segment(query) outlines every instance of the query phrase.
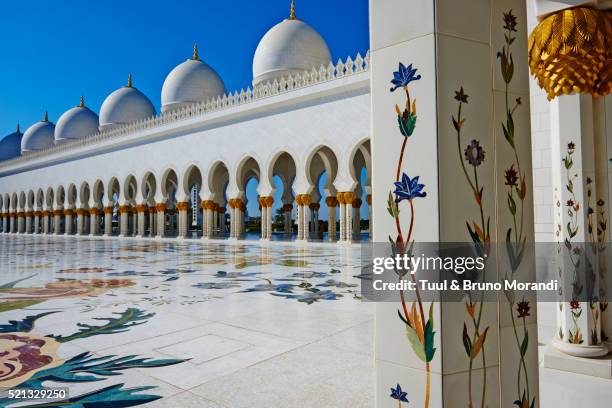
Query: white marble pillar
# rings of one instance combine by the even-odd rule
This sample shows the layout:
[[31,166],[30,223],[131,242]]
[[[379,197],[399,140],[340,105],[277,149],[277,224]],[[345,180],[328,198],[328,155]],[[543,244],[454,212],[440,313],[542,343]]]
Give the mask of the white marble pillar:
[[355,198],[352,202],[352,218],[353,222],[352,227],[352,234],[353,240],[359,241],[361,238],[360,214],[360,210],[362,203],[361,199]]
[[119,208],[120,219],[119,220],[119,228],[120,232],[119,236],[124,237],[128,236],[129,230],[129,215],[130,207],[127,205],[121,205]]
[[2,233],[7,233],[8,223],[8,213],[6,212],[5,211],[2,215]]
[[336,234],[336,214],[338,203],[338,201],[336,197],[331,196],[326,198],[326,204],[328,208],[328,241],[333,242],[337,241]]
[[287,203],[283,205],[283,208],[284,231],[285,238],[290,238],[292,234],[292,220],[291,216],[292,216],[293,205],[291,203]]
[[156,211],[154,207],[150,207],[149,210],[149,230],[150,236],[155,236],[156,232]]
[[99,222],[100,210],[97,208],[90,208],[89,210],[90,222],[89,234],[93,236],[98,236],[100,233]]
[[259,201],[261,208],[261,239],[267,241],[271,240],[272,236],[272,230],[273,216],[272,211],[274,200],[274,196],[261,196]]
[[[534,282],[535,261],[528,253],[516,258],[522,242],[534,242],[534,236],[528,68],[526,2],[497,0],[485,1],[427,0],[412,3],[401,0],[370,0],[370,46],[371,134],[373,207],[373,242],[388,252],[393,248],[406,255],[410,242],[457,242],[473,244],[478,253],[488,253],[488,243],[496,246],[495,262],[486,263],[483,273],[490,280],[505,278]],[[506,291],[486,299],[478,292],[461,293],[461,300],[440,302],[422,298],[407,302],[394,290],[386,302],[376,302],[375,322],[376,407],[462,408],[467,407],[539,407],[537,305],[535,294]],[[404,279],[426,279],[428,271],[421,271]],[[397,386],[408,395],[409,404],[402,399]],[[415,291],[405,291],[411,297]]]
[[137,236],[139,237],[143,237],[146,235],[145,228],[146,222],[145,222],[147,205],[145,204],[138,204],[140,205],[136,205],[137,221]]
[[48,209],[43,212],[43,233],[45,234],[49,234],[50,232],[50,222],[51,210]]
[[113,206],[111,205],[109,206],[104,207],[104,235],[107,236],[112,236],[112,226]]
[[340,204],[340,220],[339,224],[340,234],[340,238],[339,242],[351,242],[352,238],[352,204],[354,197],[354,192],[338,192],[338,200]]
[[246,203],[240,199],[237,203],[236,212],[236,239],[244,239],[245,235],[245,219]]
[[85,228],[84,230],[85,224],[85,219],[84,215],[86,210],[82,208],[77,208],[76,212],[77,216],[76,235],[84,235],[85,233]]
[[178,213],[178,238],[187,238],[188,232],[188,220],[187,213],[190,207],[190,202],[178,202],[176,206]]
[[227,226],[226,214],[227,208],[225,207],[219,207],[219,212],[218,210],[219,218],[219,222],[220,236],[225,238]]
[[[597,234],[599,212],[604,218],[608,197],[607,159],[605,133],[601,130],[596,133],[594,123],[594,101],[592,96],[587,94],[573,94],[558,97],[551,102],[551,133],[553,187],[560,210],[555,212],[555,222],[561,230],[558,236],[560,252],[557,261],[557,268],[562,277],[564,287],[558,307],[558,325],[557,336],[553,343],[561,351],[577,357],[598,357],[609,353],[601,337],[601,314],[592,313],[590,309],[599,310],[599,273],[588,273],[584,265],[591,265],[594,271],[600,271],[598,255],[590,248],[606,250],[606,238]],[[605,169],[597,174],[596,167]],[[600,151],[596,155],[596,145]],[[604,163],[596,163],[596,158]],[[593,245],[587,247],[585,243]]]
[[32,232],[32,216],[33,212],[32,209],[30,209],[26,212],[25,223],[25,233],[27,234],[31,234]]
[[25,228],[25,221],[24,212],[22,211],[21,210],[18,214],[17,228],[17,232],[21,234],[24,232]]
[[372,229],[372,196],[373,195],[369,194],[366,197],[366,201],[368,205],[368,232],[371,239]]
[[34,233],[36,234],[40,234],[41,228],[40,224],[41,212],[40,210],[36,210],[34,214]]
[[203,239],[208,239],[212,238],[213,223],[212,219],[211,210],[213,204],[213,200],[202,200],[201,205],[202,209],[203,231]]
[[61,228],[61,224],[62,226],[61,220],[63,213],[63,209],[56,209],[53,214],[54,216],[54,233],[55,235],[59,235],[62,233]]
[[211,210],[213,223],[212,221],[213,229],[213,235],[216,235],[219,227],[219,218],[218,209],[219,207],[217,203],[214,203],[214,204]]
[[166,233],[166,203],[160,203],[155,205],[156,211],[156,232],[157,230],[156,236],[161,238],[165,237]]
[[305,241],[309,240],[309,207],[311,200],[311,196],[308,194],[299,194],[296,196],[297,212],[297,218],[298,230],[297,241]]
[[65,219],[65,235],[72,235],[73,231],[73,210],[71,209],[67,209],[64,211]]

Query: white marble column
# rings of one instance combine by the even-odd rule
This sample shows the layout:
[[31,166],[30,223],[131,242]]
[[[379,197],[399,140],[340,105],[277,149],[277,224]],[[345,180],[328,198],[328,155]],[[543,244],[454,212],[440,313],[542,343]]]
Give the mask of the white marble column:
[[146,223],[145,222],[146,213],[145,212],[147,208],[147,204],[138,204],[137,206],[136,204],[137,220],[137,236],[139,237],[143,237],[146,235],[145,228]]
[[311,200],[311,196],[308,194],[299,194],[296,196],[297,212],[297,222],[298,228],[297,241],[307,241],[309,238],[309,207]]
[[73,231],[73,210],[70,208],[66,209],[65,209],[64,213],[65,219],[65,235],[72,235]]
[[93,236],[96,236],[100,234],[99,227],[99,218],[100,210],[97,208],[90,208],[89,210],[90,222],[89,234]]
[[188,220],[187,213],[190,207],[190,202],[178,202],[176,206],[178,213],[178,238],[187,238],[188,230]]
[[326,198],[326,204],[328,208],[328,241],[333,242],[337,241],[336,234],[336,214],[338,203],[337,198],[331,196]]
[[9,226],[11,234],[16,232],[16,219],[15,212],[11,212],[10,215],[10,222]]
[[359,241],[361,239],[360,234],[361,236],[360,215],[360,210],[362,203],[362,199],[355,198],[352,202],[352,217],[353,221],[352,228],[352,234],[353,240]]
[[125,237],[128,235],[129,231],[129,213],[130,209],[129,205],[121,205],[119,208],[120,219],[119,220],[119,228],[120,232],[119,236],[121,237]]
[[340,221],[339,219],[340,238],[339,242],[351,242],[353,233],[352,228],[352,204],[354,197],[354,192],[338,192],[338,200],[340,204]]
[[368,205],[368,232],[371,239],[372,229],[372,196],[373,195],[369,194],[366,197],[366,201]]
[[156,224],[157,230],[156,236],[160,238],[165,237],[166,233],[166,203],[160,203],[155,205],[156,211],[156,219],[157,217]]
[[30,207],[26,213],[25,220],[25,233],[27,234],[31,234],[32,232],[32,217],[33,211]]
[[283,205],[283,212],[284,228],[284,232],[285,238],[290,238],[292,234],[292,217],[291,219],[293,207],[292,203],[288,203]]
[[108,236],[112,236],[112,226],[113,206],[111,205],[109,206],[105,206],[104,209],[104,235],[108,237]]
[[61,228],[61,220],[63,213],[63,209],[59,208],[55,210],[54,211],[54,233],[55,235],[59,235],[62,233]]
[[[535,261],[527,252],[517,258],[523,242],[534,242],[533,198],[529,96],[526,5],[524,1],[476,1],[430,0],[408,3],[403,0],[370,0],[370,46],[371,132],[374,243],[389,252],[393,248],[405,255],[411,242],[457,242],[473,244],[478,253],[487,255],[489,244],[496,246],[495,262],[487,262],[483,271],[487,279],[505,278],[534,282]],[[535,294],[506,291],[486,299],[478,292],[460,293],[460,300],[440,302],[422,298],[407,302],[394,290],[386,302],[376,302],[375,362],[376,366],[376,408],[415,407],[435,408],[484,407],[539,407],[537,305]],[[404,279],[426,279],[428,271],[421,271]],[[398,387],[409,396],[402,400]],[[350,225],[349,213],[342,229]],[[411,297],[415,291],[405,291]]]
[[272,223],[273,221],[272,208],[274,201],[274,196],[261,196],[259,201],[261,208],[261,239],[268,241],[272,238]]
[[85,233],[85,228],[84,230],[85,224],[85,211],[87,211],[83,208],[77,208],[76,212],[77,216],[76,235],[84,235]]
[[24,232],[25,228],[25,221],[24,212],[22,211],[21,210],[18,214],[17,228],[17,232],[21,234]]
[[[609,353],[602,340],[600,314],[592,313],[590,309],[599,310],[599,273],[589,273],[584,266],[590,264],[595,271],[600,271],[598,255],[592,249],[605,251],[607,239],[597,233],[599,223],[597,219],[599,214],[607,218],[608,187],[606,143],[604,130],[595,131],[594,120],[594,98],[589,94],[560,95],[551,102],[551,133],[553,188],[560,211],[555,211],[555,220],[560,232],[558,236],[560,252],[557,261],[557,268],[562,276],[563,284],[561,299],[557,308],[559,325],[556,338],[553,343],[559,350],[576,357],[598,357]],[[604,169],[603,174],[596,172],[596,167]],[[596,163],[596,159],[604,164]]]
[[39,235],[41,230],[40,221],[42,211],[39,209],[37,209],[34,213],[34,233]]
[[45,234],[49,234],[50,232],[50,218],[52,211],[51,209],[46,209],[48,210],[43,211],[43,233]]
[[219,228],[221,237],[225,237],[227,225],[226,214],[227,208],[225,207],[219,207],[218,211],[219,221]]

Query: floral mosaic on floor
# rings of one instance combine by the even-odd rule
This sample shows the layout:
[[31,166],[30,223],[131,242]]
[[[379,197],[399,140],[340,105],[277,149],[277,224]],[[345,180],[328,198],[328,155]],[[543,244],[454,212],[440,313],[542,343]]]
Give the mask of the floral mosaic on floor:
[[[66,238],[1,236],[0,316],[0,388],[39,389],[43,387],[69,387],[70,397],[54,406],[88,407],[98,403],[112,401],[112,406],[125,407],[145,404],[163,398],[157,392],[158,383],[130,385],[129,371],[142,375],[149,371],[188,363],[194,366],[193,384],[177,381],[179,390],[198,384],[197,360],[214,361],[232,339],[224,339],[204,358],[201,351],[163,352],[175,346],[155,348],[152,355],[136,353],[127,346],[123,355],[111,346],[147,339],[174,335],[184,328],[198,327],[207,323],[225,325],[220,322],[226,314],[229,323],[239,325],[228,312],[233,300],[241,307],[249,303],[253,309],[245,308],[243,315],[289,303],[300,313],[321,313],[311,308],[322,303],[335,303],[334,307],[350,309],[367,304],[360,302],[359,249],[314,246],[304,250],[289,246],[240,245],[104,240],[81,240]],[[9,407],[17,401],[0,397],[0,407]],[[157,378],[169,384],[167,368]],[[215,333],[204,333],[204,345]],[[309,337],[308,326],[304,326],[304,336]],[[39,406],[37,401],[22,406]],[[252,354],[262,352],[255,347]],[[361,322],[370,318],[368,312]]]

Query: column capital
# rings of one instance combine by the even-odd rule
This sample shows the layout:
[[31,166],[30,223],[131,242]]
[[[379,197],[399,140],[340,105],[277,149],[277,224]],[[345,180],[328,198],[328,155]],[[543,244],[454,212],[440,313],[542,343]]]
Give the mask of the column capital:
[[89,208],[88,212],[89,212],[90,215],[94,216],[99,214],[99,209],[94,207],[93,208]]
[[282,208],[284,212],[291,212],[293,209],[293,205],[291,204],[284,204]]
[[176,207],[177,210],[180,211],[188,211],[190,207],[190,203],[188,202],[177,202]]
[[309,205],[312,199],[311,198],[310,194],[298,194],[296,197],[296,203],[299,205]]
[[147,210],[148,206],[145,204],[137,204],[135,208],[137,213],[143,213]]
[[337,206],[338,205],[338,201],[337,197],[329,196],[328,196],[325,201],[327,206],[332,208]]
[[113,212],[113,207],[111,206],[107,206],[106,208],[105,206],[103,210],[105,214],[112,214]]
[[353,208],[360,208],[362,204],[362,200],[358,198],[354,198],[351,203]]
[[157,212],[165,212],[166,210],[166,204],[164,203],[160,203],[155,205],[155,208]]
[[119,206],[119,212],[120,214],[129,213],[131,212],[131,206],[129,205],[123,205]]
[[76,214],[81,216],[86,214],[87,211],[83,208],[77,208],[76,210]]
[[67,209],[64,209],[64,215],[67,216],[72,216],[74,213],[73,209],[69,208],[65,208]]
[[272,196],[261,196],[258,201],[259,201],[259,203],[262,208],[267,207],[272,207],[274,202],[274,197]]

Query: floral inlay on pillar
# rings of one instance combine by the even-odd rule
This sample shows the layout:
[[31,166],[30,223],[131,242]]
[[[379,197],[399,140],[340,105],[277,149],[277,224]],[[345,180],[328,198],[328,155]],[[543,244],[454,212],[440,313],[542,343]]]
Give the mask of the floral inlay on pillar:
[[[407,66],[400,62],[398,71],[393,73],[391,93],[400,88],[405,92],[405,105],[403,109],[398,105],[395,106],[399,131],[401,138],[401,144],[394,184],[395,190],[389,193],[388,206],[388,212],[394,218],[397,233],[396,237],[389,236],[393,256],[410,254],[413,242],[413,230],[416,219],[413,200],[425,197],[424,184],[419,183],[419,176],[410,177],[401,171],[407,147],[408,140],[413,134],[416,126],[417,116],[416,99],[411,101],[409,89],[409,84],[422,78],[411,64]],[[408,343],[417,357],[425,364],[426,372],[425,407],[429,407],[431,380],[430,362],[433,360],[436,350],[434,346],[434,308],[431,302],[427,316],[418,286],[416,290],[416,300],[410,305],[406,302],[403,290],[399,292],[402,309],[397,311],[399,318],[405,324]],[[402,402],[409,403],[406,394],[398,383],[397,388],[393,388],[390,397],[398,401],[398,406],[402,407]],[[400,217],[400,205],[403,201],[408,204],[409,214],[408,222],[404,226]],[[396,270],[399,282],[403,280],[408,271]],[[415,274],[409,274],[412,281],[416,282]]]

